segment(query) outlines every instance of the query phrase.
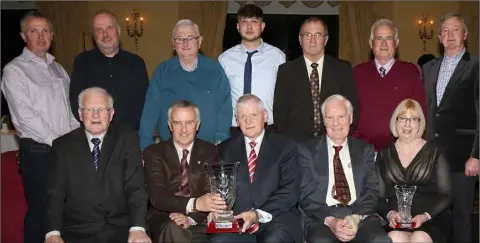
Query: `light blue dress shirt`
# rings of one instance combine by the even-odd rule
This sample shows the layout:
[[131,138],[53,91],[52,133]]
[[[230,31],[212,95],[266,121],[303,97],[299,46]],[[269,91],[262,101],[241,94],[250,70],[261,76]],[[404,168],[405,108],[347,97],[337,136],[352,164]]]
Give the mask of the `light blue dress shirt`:
[[[259,51],[252,56],[252,76],[251,93],[257,96],[263,101],[268,113],[268,125],[273,124],[273,101],[277,72],[279,65],[285,63],[285,54],[279,49],[262,41],[259,47],[256,49]],[[227,50],[219,56],[219,60],[229,80],[231,88],[232,104],[234,113],[232,120],[232,126],[238,126],[235,117],[235,108],[237,100],[243,95],[244,85],[244,73],[245,65],[248,56],[246,51],[255,51],[253,50],[247,50],[247,48],[241,44],[239,44]]]

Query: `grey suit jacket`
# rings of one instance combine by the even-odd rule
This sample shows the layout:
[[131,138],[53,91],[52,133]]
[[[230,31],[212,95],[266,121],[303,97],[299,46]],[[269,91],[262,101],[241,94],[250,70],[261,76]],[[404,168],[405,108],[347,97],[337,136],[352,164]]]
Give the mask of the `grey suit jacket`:
[[323,223],[326,217],[331,216],[341,218],[351,214],[366,215],[374,215],[375,209],[379,195],[378,183],[375,171],[373,146],[362,141],[352,137],[348,137],[348,145],[350,154],[357,200],[347,207],[343,208],[330,207],[326,204],[329,176],[329,163],[333,163],[328,160],[327,141],[326,136],[321,136],[307,141],[298,145],[298,161],[300,165],[301,173],[301,193],[299,205],[303,215],[303,224],[307,223],[312,220]]

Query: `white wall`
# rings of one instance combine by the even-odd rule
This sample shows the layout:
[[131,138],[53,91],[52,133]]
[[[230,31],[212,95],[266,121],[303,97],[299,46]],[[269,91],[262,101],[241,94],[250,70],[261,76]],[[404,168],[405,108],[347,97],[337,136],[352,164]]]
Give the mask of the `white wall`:
[[[339,15],[339,6],[332,7],[325,1],[319,6],[315,8],[308,7],[301,2],[303,1],[297,1],[288,8],[285,7],[277,1],[271,1],[271,3],[265,7],[261,7],[265,14],[294,14],[317,15]],[[230,0],[228,6],[227,13],[237,13],[238,9],[240,8],[240,4],[239,4],[234,1]],[[247,3],[254,3],[254,1],[247,1]]]

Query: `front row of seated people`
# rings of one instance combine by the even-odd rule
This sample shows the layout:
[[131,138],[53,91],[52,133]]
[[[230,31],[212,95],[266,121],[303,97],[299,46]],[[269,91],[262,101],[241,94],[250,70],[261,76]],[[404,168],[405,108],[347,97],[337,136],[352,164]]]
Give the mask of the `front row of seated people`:
[[[420,138],[425,128],[425,119],[418,101],[406,100],[399,104],[391,119],[391,131],[398,139],[395,143],[379,152],[375,164],[373,146],[349,136],[353,110],[351,103],[341,95],[332,95],[320,106],[327,134],[298,144],[285,136],[265,131],[264,125],[268,117],[263,103],[257,96],[249,94],[239,97],[236,107],[236,116],[242,135],[230,138],[216,146],[196,138],[201,119],[199,109],[190,101],[175,101],[168,111],[168,125],[173,138],[150,146],[143,151],[144,170],[142,166],[142,157],[136,134],[110,125],[114,112],[112,98],[104,89],[90,87],[79,94],[79,113],[84,126],[55,140],[53,144],[54,156],[53,171],[48,190],[46,242],[181,242],[366,242],[444,242],[449,231],[449,208],[451,201],[450,171],[440,148]],[[226,203],[220,196],[211,194],[204,162],[240,162],[236,183],[236,199],[233,209],[235,218],[244,220],[240,233],[205,234],[207,224],[214,214],[226,209]],[[415,184],[417,188],[412,205],[412,221],[416,223],[414,229],[386,232],[382,226],[382,221],[388,221],[392,228],[399,219],[394,188],[395,184]]]

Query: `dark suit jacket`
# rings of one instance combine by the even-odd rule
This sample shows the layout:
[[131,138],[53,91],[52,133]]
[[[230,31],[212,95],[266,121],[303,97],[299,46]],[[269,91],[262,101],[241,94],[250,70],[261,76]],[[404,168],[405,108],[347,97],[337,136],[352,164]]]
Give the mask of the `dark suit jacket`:
[[439,105],[437,106],[436,86],[441,64],[444,57],[440,57],[428,63],[423,66],[423,76],[425,84],[427,108],[427,139],[436,139],[444,149],[445,153],[450,165],[452,172],[463,172],[465,168],[465,163],[469,157],[479,158],[479,115],[478,111],[479,99],[478,87],[479,79],[479,61],[478,57],[473,57],[466,51],[454,71],[449,81]]
[[[278,132],[289,136],[297,140],[303,140],[313,136],[313,120],[314,118],[310,79],[308,73],[305,61],[303,55],[292,61],[280,65],[278,71],[274,97],[273,112],[275,126]],[[320,84],[320,103],[318,104],[319,108],[325,99],[334,94],[340,94],[346,97],[352,104],[354,108],[353,125],[353,129],[358,119],[358,96],[352,67],[350,63],[325,54],[323,69]],[[321,134],[325,133],[325,127],[321,124]]]
[[[233,209],[234,213],[236,214],[254,209],[259,209],[272,214],[272,221],[279,222],[287,226],[294,239],[299,238],[294,235],[302,233],[300,228],[298,228],[300,221],[298,208],[296,208],[299,197],[299,187],[298,168],[296,160],[297,151],[295,142],[288,138],[278,134],[266,132],[265,133],[257,158],[253,181],[251,184],[248,169],[247,153],[244,136],[233,137],[223,142],[219,145],[219,152],[221,160],[225,162],[240,162],[236,176],[236,200]],[[264,224],[260,224],[260,231],[261,231]]]
[[[206,162],[212,162],[217,160],[217,149],[214,145],[199,139],[195,139],[190,156],[190,161],[188,171],[188,181],[191,197],[184,197],[175,195],[179,190],[181,183],[181,173],[180,160],[177,153],[172,139],[170,139],[147,147],[143,152],[150,206],[149,211],[149,217],[157,217],[158,220],[153,219],[148,222],[156,222],[157,224],[169,221],[169,214],[173,212],[186,214],[186,207],[190,198],[197,198],[205,194],[210,192],[210,188],[207,174],[203,164]],[[196,213],[189,213],[188,216],[195,220],[198,224],[204,221],[207,217],[207,213],[198,212]]]
[[136,132],[128,130],[123,130],[110,126],[102,142],[98,171],[95,171],[93,159],[85,131],[82,127],[75,130],[53,141],[52,148],[54,155],[47,194],[47,204],[46,219],[48,232],[52,230],[60,230],[65,240],[70,240],[88,237],[98,232],[105,223],[130,227],[135,226],[146,227],[147,203],[148,198],[145,188],[145,182],[138,137]]
[[354,214],[365,215],[371,215],[375,213],[375,209],[379,195],[379,191],[374,164],[374,157],[373,146],[353,137],[348,137],[348,146],[350,154],[357,200],[345,208],[340,208],[330,207],[326,204],[326,200],[329,178],[329,164],[334,162],[328,160],[327,141],[326,135],[302,143],[298,145],[299,161],[301,172],[301,195],[299,204],[304,216],[304,224],[308,224],[310,221],[314,220],[323,224],[324,220],[328,216],[338,217],[342,218],[348,215]]

